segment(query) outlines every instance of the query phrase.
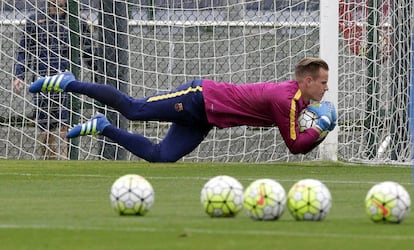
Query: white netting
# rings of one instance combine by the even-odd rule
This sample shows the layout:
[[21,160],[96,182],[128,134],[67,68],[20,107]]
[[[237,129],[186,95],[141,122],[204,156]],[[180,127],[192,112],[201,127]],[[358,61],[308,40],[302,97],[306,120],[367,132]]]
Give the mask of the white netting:
[[[412,7],[413,1],[398,1],[388,0],[384,1],[368,0],[340,1],[339,15],[340,39],[339,75],[340,79],[339,90],[339,106],[342,132],[339,137],[340,143],[339,154],[347,160],[366,160],[370,161],[383,160],[394,160],[400,162],[410,162],[411,151],[408,121],[409,107],[410,74]],[[381,143],[384,147],[379,150]]]
[[[177,0],[165,1],[157,0],[81,1],[69,0],[68,5],[67,25],[71,29],[68,41],[72,69],[81,80],[114,85],[131,95],[139,97],[170,89],[195,78],[207,78],[238,83],[266,81],[280,81],[292,78],[293,66],[304,56],[318,56],[320,48],[319,27],[319,0],[267,0],[255,1],[217,0],[193,1]],[[338,100],[339,116],[338,159],[357,161],[367,160],[377,161],[376,152],[379,143],[389,134],[393,139],[382,157],[403,162],[409,158],[407,115],[408,106],[409,54],[411,19],[411,1],[401,1],[397,4],[386,1],[373,1],[379,6],[363,1],[340,1],[340,25],[339,84]],[[25,29],[25,23],[29,15],[40,11],[47,1],[1,1],[1,53],[0,64],[1,94],[0,123],[3,136],[0,140],[0,158],[44,158],[37,150],[41,140],[41,134],[32,115],[34,107],[31,94],[25,88],[20,96],[12,93],[11,83],[14,78],[13,66],[17,61],[16,52],[23,49],[29,56],[32,52],[19,44]],[[317,150],[305,156],[289,155],[277,128],[261,128],[239,127],[225,130],[213,130],[199,147],[183,159],[187,161],[287,161],[320,159]],[[131,131],[143,134],[157,141],[162,139],[169,125],[165,123],[127,121],[109,109],[85,97],[70,95],[70,118],[66,124],[70,126],[78,122],[84,121],[97,111],[106,112],[114,123]],[[78,140],[71,141],[70,157],[76,159],[90,159],[109,158],[138,159],[110,142],[103,145],[103,138],[82,137]],[[27,66],[25,79],[28,84],[36,71]],[[379,22],[369,22],[367,13],[377,13]],[[89,51],[80,45],[89,40],[91,47]],[[84,20],[89,28],[89,32],[82,30],[84,23],[79,20]],[[367,89],[373,85],[378,87],[378,93]],[[367,107],[370,97],[375,101]],[[79,60],[86,55],[87,60]],[[371,27],[376,31],[370,34]]]

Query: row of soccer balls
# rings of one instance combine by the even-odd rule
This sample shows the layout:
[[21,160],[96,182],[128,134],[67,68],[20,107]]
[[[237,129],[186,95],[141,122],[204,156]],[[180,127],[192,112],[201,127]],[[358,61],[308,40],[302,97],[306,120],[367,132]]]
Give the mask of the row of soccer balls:
[[[275,179],[259,179],[252,182],[245,190],[238,180],[230,176],[222,175],[212,178],[206,182],[201,191],[201,204],[206,213],[212,217],[234,217],[244,208],[248,216],[255,220],[277,220],[284,212],[286,206],[295,220],[322,220],[328,215],[332,200],[329,189],[321,181],[313,179],[304,179],[297,182],[293,185],[287,194],[284,189]],[[407,216],[411,203],[409,195],[405,188],[396,182],[387,181],[376,184],[368,191],[365,200],[366,211],[370,219],[375,222],[399,223]],[[145,215],[150,209],[154,202],[154,190],[150,183],[143,177],[135,174],[130,174],[121,177],[114,182],[111,188],[110,198],[111,204],[115,211],[121,215]]]

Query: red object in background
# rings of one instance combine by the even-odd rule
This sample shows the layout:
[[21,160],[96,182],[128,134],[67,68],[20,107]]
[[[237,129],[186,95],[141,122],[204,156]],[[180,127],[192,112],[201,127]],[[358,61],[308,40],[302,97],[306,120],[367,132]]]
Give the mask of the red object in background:
[[[349,45],[349,49],[354,55],[364,56],[365,52],[365,45],[366,41],[364,39],[363,34],[366,33],[366,25],[365,25],[368,14],[368,7],[371,0],[339,0],[339,31],[342,32],[345,43]],[[388,33],[389,31],[386,26],[382,31],[380,37],[383,41],[381,44],[381,46],[384,58],[386,58],[390,51],[389,45],[389,37]],[[381,14],[381,22],[384,23],[388,14],[389,4],[387,0],[381,2],[381,6],[378,8]]]

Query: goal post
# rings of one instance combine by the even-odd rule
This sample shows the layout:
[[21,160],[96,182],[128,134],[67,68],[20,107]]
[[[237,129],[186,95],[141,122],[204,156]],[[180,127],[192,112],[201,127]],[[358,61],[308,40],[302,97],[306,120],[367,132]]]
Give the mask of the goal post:
[[[339,50],[338,37],[334,34],[338,34],[339,16],[339,5],[338,1],[324,0],[320,0],[320,57],[325,60],[326,60],[329,66],[329,82],[328,80],[329,91],[325,93],[324,99],[328,100],[334,103],[335,107],[338,107],[338,86],[339,82],[338,71],[338,64]],[[319,147],[320,155],[321,159],[326,160],[332,160],[336,161],[338,159],[337,155],[338,151],[338,131],[340,127],[338,125],[337,128],[329,133],[329,135]]]

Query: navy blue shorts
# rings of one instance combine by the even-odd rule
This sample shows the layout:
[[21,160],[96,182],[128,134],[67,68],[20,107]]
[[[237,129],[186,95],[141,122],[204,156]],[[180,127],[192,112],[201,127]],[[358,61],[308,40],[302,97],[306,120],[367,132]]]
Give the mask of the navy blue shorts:
[[132,100],[131,109],[128,117],[132,120],[151,120],[172,122],[181,125],[187,126],[210,127],[210,125],[207,120],[202,92],[202,80],[194,80],[183,84],[171,91],[144,98]]
[[[114,127],[109,127],[103,131],[103,135],[107,136],[121,145],[139,157],[151,162],[174,162],[191,152],[201,143],[213,127],[207,120],[202,92],[202,80],[195,80],[181,85],[174,90],[148,97],[136,99],[123,94],[119,95],[117,100],[111,103],[118,110],[122,110],[122,114],[131,120],[151,120],[172,122],[171,126],[168,131],[163,140],[156,144],[144,137],[138,134],[132,134]],[[117,95],[118,91],[107,89],[114,92],[112,96]]]

